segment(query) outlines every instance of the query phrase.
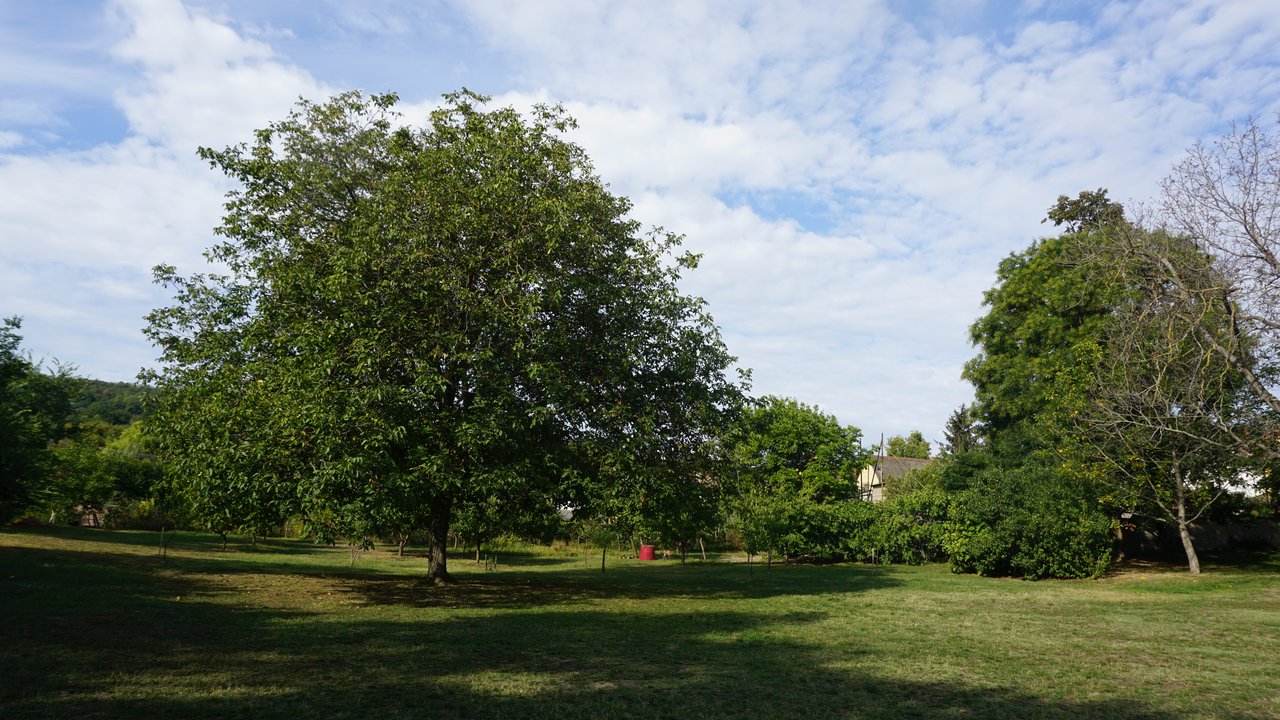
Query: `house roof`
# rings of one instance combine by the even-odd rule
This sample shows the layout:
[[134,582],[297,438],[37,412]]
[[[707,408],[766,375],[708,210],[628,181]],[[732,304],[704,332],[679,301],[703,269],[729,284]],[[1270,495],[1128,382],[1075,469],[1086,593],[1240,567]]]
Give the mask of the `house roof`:
[[936,459],[925,459],[880,455],[874,457],[875,466],[879,468],[881,478],[890,479],[896,479],[902,477],[910,470],[923,468],[934,462]]

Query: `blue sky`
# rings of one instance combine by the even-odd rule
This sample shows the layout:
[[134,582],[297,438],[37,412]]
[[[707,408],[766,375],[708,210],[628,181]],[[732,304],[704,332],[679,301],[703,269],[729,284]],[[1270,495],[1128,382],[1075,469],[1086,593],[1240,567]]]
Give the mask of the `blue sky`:
[[684,287],[706,298],[732,351],[755,373],[755,392],[795,396],[862,428],[868,438],[918,429],[937,441],[948,413],[972,395],[959,373],[974,352],[966,336],[999,259],[1049,231],[1040,221],[1057,196],[1105,186],[1127,205],[1149,200],[1188,146],[1250,116],[1272,121],[1280,107],[1280,13],[1271,0],[1114,2],[653,2],[337,0],[0,1],[0,315],[23,315],[26,345],[35,355],[75,363],[85,376],[129,380],[155,357],[140,332],[145,314],[169,298],[150,282],[150,267],[161,262],[198,272],[228,185],[194,157],[196,146],[226,146],[282,115],[299,95],[316,100],[349,88],[400,93],[407,117],[422,117],[443,93],[464,86],[495,96],[496,105],[562,102],[581,123],[575,135],[615,191],[633,199],[636,219],[686,234],[686,247],[705,256]]

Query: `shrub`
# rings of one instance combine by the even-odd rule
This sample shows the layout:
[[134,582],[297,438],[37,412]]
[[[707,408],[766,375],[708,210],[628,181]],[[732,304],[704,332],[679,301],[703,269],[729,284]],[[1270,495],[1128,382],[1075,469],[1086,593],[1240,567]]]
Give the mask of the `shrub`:
[[163,528],[173,528],[172,521],[166,517],[158,503],[153,499],[127,499],[117,503],[109,504],[104,515],[103,526],[110,529],[131,530],[144,530],[157,531]]
[[943,541],[951,500],[947,494],[935,487],[914,491],[888,500],[877,506],[876,531],[883,549],[883,561],[895,563],[920,564],[942,560],[945,556]]
[[1087,485],[1050,467],[1028,466],[1011,469],[989,469],[975,475],[969,488],[956,496],[942,543],[954,572],[973,572],[988,576],[1013,576],[1034,579],[1095,577],[1110,567],[1115,521],[1102,513]]

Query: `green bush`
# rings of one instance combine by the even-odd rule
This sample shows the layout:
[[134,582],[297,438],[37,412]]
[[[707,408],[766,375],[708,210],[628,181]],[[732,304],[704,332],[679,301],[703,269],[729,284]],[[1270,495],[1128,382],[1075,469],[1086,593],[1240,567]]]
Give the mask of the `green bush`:
[[883,562],[910,564],[921,564],[945,559],[943,541],[951,500],[946,493],[936,488],[926,488],[889,499],[877,506],[876,531],[879,536]]
[[161,507],[154,499],[127,499],[107,506],[103,521],[104,527],[111,529],[156,531],[166,528],[170,529],[174,527],[173,521],[166,516]]
[[1014,468],[983,467],[968,478],[964,491],[949,493],[934,484],[898,495],[878,504],[856,500],[817,502],[803,498],[756,498],[740,505],[738,528],[751,552],[759,554],[771,549],[789,559],[915,564],[948,560],[953,571],[1033,579],[1090,577],[1102,574],[1111,563],[1115,521],[1104,514],[1086,482],[1069,477],[1051,467],[1029,466]]
[[833,501],[820,503],[796,497],[784,502],[774,497],[741,504],[733,529],[741,533],[750,552],[759,554],[771,549],[787,558],[814,561],[847,561],[918,564],[945,559],[942,544],[951,498],[939,489],[933,488],[905,494],[879,504],[858,500]]
[[41,493],[40,504],[43,510],[65,522],[75,522],[87,514],[99,515],[105,520],[107,515],[151,497],[161,478],[159,465],[147,458],[94,447],[92,442],[63,441],[52,450],[57,463]]
[[1086,484],[1048,467],[1029,466],[1012,469],[988,469],[976,475],[968,489],[956,495],[942,544],[954,572],[973,572],[987,576],[1012,576],[1032,579],[1093,577],[1104,573],[1111,563],[1115,521],[1103,513]]
[[880,503],[854,502],[845,507],[841,527],[845,540],[845,555],[847,559],[862,562],[920,564],[945,559],[942,543],[950,499],[947,494],[936,488],[928,488],[899,495]]

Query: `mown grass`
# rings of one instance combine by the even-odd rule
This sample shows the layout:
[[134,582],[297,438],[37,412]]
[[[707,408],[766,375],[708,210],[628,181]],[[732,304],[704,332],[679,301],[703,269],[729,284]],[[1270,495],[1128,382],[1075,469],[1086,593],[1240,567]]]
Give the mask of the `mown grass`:
[[0,718],[543,718],[657,717],[898,718],[1280,718],[1280,556],[1259,556],[1243,564],[1213,566],[1199,579],[1171,570],[1141,567],[1100,580],[1036,583],[952,575],[942,567],[797,566],[749,567],[740,563],[617,562],[602,576],[597,557],[533,550],[500,553],[498,569],[488,573],[462,557],[450,560],[458,584],[439,589],[421,581],[424,560],[367,552],[352,565],[347,551],[293,542],[238,543],[223,553],[216,538],[182,533],[161,559],[154,534],[65,529],[12,528],[0,532]]

